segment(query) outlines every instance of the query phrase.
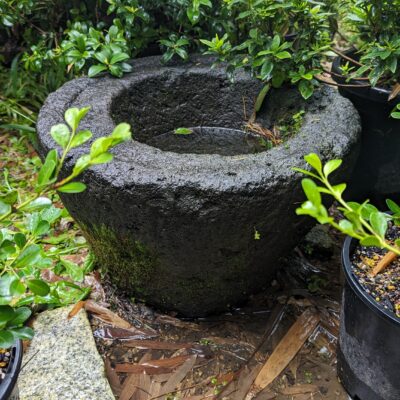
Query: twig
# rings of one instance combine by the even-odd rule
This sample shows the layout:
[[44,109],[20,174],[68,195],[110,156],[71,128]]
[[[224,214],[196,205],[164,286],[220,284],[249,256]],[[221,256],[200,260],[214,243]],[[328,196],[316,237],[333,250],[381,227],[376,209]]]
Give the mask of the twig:
[[379,262],[375,267],[372,272],[372,275],[375,276],[379,273],[381,272],[395,260],[398,256],[397,254],[392,251],[388,251],[385,255]]
[[340,56],[348,61],[352,62],[352,63],[361,67],[364,65],[355,60],[338,50],[334,48],[331,50]]

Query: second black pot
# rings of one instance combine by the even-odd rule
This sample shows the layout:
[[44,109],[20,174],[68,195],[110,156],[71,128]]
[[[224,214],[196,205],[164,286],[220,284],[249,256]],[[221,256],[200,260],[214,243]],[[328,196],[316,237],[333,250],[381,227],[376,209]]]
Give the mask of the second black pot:
[[10,398],[16,385],[21,366],[23,352],[23,348],[22,341],[18,340],[15,344],[10,350],[11,356],[6,375],[2,382],[0,384],[0,400],[5,400],[17,398],[19,397],[17,395]]
[[[362,201],[366,198],[370,198],[372,202],[383,208],[386,197],[396,199],[400,193],[400,121],[390,117],[391,112],[400,100],[399,96],[388,103],[390,90],[377,87],[339,87],[339,92],[345,97],[351,100],[360,114],[362,122],[362,130],[360,154],[349,187],[353,188],[353,192],[347,191],[351,198]],[[341,74],[341,66],[344,60],[338,56],[334,61],[332,67],[332,77],[338,84],[347,84],[346,80]],[[365,81],[351,81],[350,84],[365,84]],[[354,56],[350,51],[349,55]]]
[[345,283],[343,292],[339,343],[337,356],[338,360],[338,375],[343,385],[353,400],[400,400],[400,320],[390,311],[381,306],[370,296],[362,288],[352,272],[351,255],[357,245],[357,241],[351,238],[346,238],[342,253],[342,263],[345,276]]

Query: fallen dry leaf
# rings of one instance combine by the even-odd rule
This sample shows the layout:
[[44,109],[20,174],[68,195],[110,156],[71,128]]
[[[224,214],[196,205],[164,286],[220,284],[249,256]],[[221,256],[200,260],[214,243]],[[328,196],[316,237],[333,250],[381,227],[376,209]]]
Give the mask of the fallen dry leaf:
[[119,396],[121,395],[121,392],[122,388],[120,380],[116,372],[111,366],[111,364],[108,358],[105,361],[105,369],[107,378],[109,382],[114,395]]
[[170,358],[156,360],[152,360],[137,364],[124,363],[116,365],[116,371],[128,373],[139,374],[144,372],[150,375],[155,374],[162,374],[174,369],[181,365],[188,359],[192,357],[188,355],[179,356]]
[[301,384],[297,385],[291,386],[278,391],[283,395],[290,396],[301,394],[311,393],[315,393],[319,391],[319,389],[317,385],[309,384]]
[[130,347],[142,349],[148,349],[167,350],[191,349],[194,345],[191,343],[173,343],[164,341],[154,341],[148,340],[144,341],[140,340],[128,340],[121,343],[124,347]]
[[260,371],[262,366],[258,365],[250,371],[247,369],[243,370],[241,374],[237,383],[237,390],[232,394],[231,399],[234,400],[244,400],[253,383],[255,379]]
[[[166,395],[173,392],[192,369],[196,362],[197,356],[192,356],[186,360],[175,372],[162,387],[157,395]],[[161,397],[160,396],[160,400],[165,400],[165,396]]]
[[67,318],[70,319],[76,315],[84,306],[85,301],[80,301],[76,303],[69,313]]
[[271,400],[276,399],[277,395],[275,393],[268,391],[263,391],[257,396],[255,400]]
[[101,283],[100,275],[98,271],[95,271],[89,275],[86,275],[84,281],[85,285],[91,287],[90,299],[95,300],[93,301],[105,303],[106,299],[106,296],[103,287]]
[[166,315],[158,315],[155,321],[156,322],[162,324],[166,324],[174,326],[180,328],[190,329],[196,331],[202,331],[202,328],[197,324],[196,323],[183,321],[177,318]]
[[113,312],[91,300],[87,300],[85,303],[85,309],[92,314],[103,321],[111,325],[119,328],[128,329],[132,327],[131,324],[126,321]]
[[[123,384],[120,395],[119,400],[130,400],[135,393],[136,393],[138,389],[138,385],[140,384],[140,375],[135,374],[131,374],[126,378]],[[150,353],[146,353],[139,362],[139,364],[150,360],[151,359],[151,355]]]
[[147,329],[141,329],[134,327],[127,329],[110,327],[106,326],[107,327],[100,328],[94,331],[94,336],[99,338],[106,339],[110,339],[129,340],[133,339],[138,340],[143,340],[153,338],[159,336],[155,331]]
[[318,325],[319,321],[319,316],[313,309],[307,309],[296,321],[278,344],[266,362],[256,378],[249,397],[251,398],[265,388],[275,380],[295,356]]
[[131,400],[145,400],[149,399],[150,396],[151,398],[150,386],[151,388],[151,380],[149,376],[145,374],[142,374],[137,377],[139,377],[139,381],[137,386],[137,390],[133,396],[132,395]]
[[69,280],[67,277],[64,278],[57,275],[52,271],[49,269],[43,269],[41,272],[41,278],[47,281],[52,283],[55,282]]

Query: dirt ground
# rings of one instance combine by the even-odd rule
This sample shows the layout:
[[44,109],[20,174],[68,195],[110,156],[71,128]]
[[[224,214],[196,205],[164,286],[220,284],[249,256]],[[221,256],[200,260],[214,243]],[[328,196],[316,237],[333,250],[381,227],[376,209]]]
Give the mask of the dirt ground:
[[[335,350],[338,334],[341,285],[340,260],[340,248],[343,238],[328,230],[329,250],[316,248],[306,242],[294,250],[284,261],[275,279],[262,293],[252,297],[246,305],[223,315],[193,320],[178,319],[174,314],[164,314],[147,306],[118,295],[112,285],[105,283],[104,288],[106,301],[116,313],[130,323],[139,334],[130,336],[123,330],[110,331],[99,319],[91,317],[92,325],[98,348],[106,362],[110,381],[117,398],[124,399],[222,399],[241,400],[254,398],[260,400],[274,399],[279,400],[345,400],[350,399],[336,378],[336,359]],[[307,324],[298,325],[296,330],[290,329],[305,311],[318,320],[303,342],[295,343]],[[267,374],[278,374],[276,378],[261,391],[255,379],[268,359]],[[160,388],[167,383],[176,385],[166,396]],[[140,379],[139,373],[144,371],[147,379]],[[139,362],[145,366],[138,369]]]

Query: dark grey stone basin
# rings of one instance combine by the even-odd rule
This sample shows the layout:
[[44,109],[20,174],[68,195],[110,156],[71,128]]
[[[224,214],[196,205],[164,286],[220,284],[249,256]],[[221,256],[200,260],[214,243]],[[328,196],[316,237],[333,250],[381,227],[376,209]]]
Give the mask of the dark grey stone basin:
[[[38,131],[42,156],[55,145],[49,134],[51,125],[62,122],[64,111],[69,107],[93,106],[81,128],[93,130],[94,138],[110,133],[116,124],[123,121],[132,123],[134,140],[116,148],[114,162],[86,172],[82,179],[89,185],[83,194],[62,196],[65,205],[81,226],[101,265],[120,289],[151,304],[192,316],[221,311],[244,300],[267,285],[279,265],[279,259],[296,244],[309,226],[308,220],[295,216],[295,209],[304,198],[300,185],[301,176],[291,170],[291,166],[305,166],[302,157],[309,152],[317,152],[324,159],[345,158],[345,166],[351,166],[354,157],[351,151],[358,138],[360,126],[358,116],[350,102],[330,88],[320,88],[309,102],[303,102],[295,89],[283,89],[270,93],[258,122],[269,127],[278,116],[302,107],[305,111],[303,124],[299,133],[280,146],[267,151],[258,147],[257,137],[243,130],[243,123],[250,115],[261,84],[244,73],[238,74],[233,84],[228,81],[223,67],[210,69],[210,59],[196,57],[191,63],[162,66],[157,57],[134,61],[134,72],[122,78],[76,79],[66,84],[48,98],[40,113]],[[174,135],[174,130],[181,127],[194,129],[192,135]],[[68,161],[67,170],[83,151],[78,149]],[[255,240],[255,232],[259,233],[261,239]]]

